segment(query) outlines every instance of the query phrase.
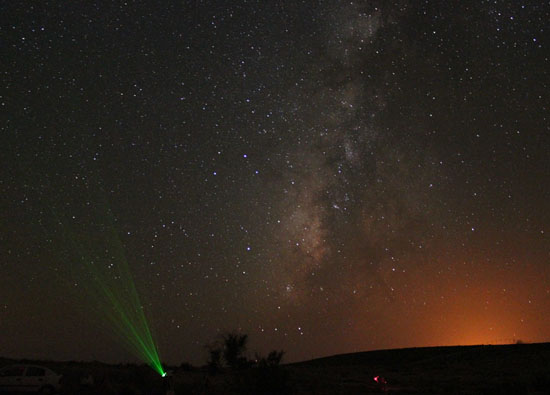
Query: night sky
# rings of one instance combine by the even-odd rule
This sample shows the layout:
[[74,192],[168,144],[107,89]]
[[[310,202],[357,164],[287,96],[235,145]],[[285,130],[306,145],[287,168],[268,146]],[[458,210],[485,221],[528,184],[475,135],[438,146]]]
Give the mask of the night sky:
[[[549,3],[545,1],[477,1],[182,0],[111,2],[3,2],[1,7],[0,262],[0,356],[121,362],[134,359],[98,313],[86,271],[78,269],[86,255],[105,268],[126,259],[163,360],[173,364],[206,362],[205,344],[229,329],[250,334],[250,354],[283,348],[287,362],[334,354],[385,348],[439,345],[550,341],[550,238]],[[124,252],[113,258],[113,248]]]

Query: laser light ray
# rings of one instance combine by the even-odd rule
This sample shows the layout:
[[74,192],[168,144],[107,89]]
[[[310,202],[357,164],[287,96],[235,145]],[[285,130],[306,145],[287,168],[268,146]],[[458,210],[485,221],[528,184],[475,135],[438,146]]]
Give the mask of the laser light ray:
[[103,323],[104,329],[115,335],[129,352],[146,363],[160,375],[164,377],[166,373],[163,369],[158,350],[151,331],[125,255],[124,247],[116,231],[110,210],[104,210],[107,215],[103,214],[99,223],[71,221],[54,212],[61,240],[65,246],[63,259],[69,262],[70,274],[74,284],[78,284],[79,290],[78,294],[84,304],[89,305],[99,324]]

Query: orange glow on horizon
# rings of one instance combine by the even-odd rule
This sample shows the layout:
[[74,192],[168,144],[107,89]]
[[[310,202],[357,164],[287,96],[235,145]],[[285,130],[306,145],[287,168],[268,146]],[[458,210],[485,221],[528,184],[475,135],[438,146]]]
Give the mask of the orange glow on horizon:
[[[497,271],[486,263],[489,258],[472,255],[469,260],[453,259],[452,263],[436,262],[430,267],[425,264],[420,276],[410,271],[398,278],[389,268],[387,277],[383,266],[379,273],[384,280],[392,282],[391,299],[385,295],[390,293],[381,286],[379,292],[369,295],[369,302],[355,307],[362,314],[349,345],[350,349],[359,350],[464,345],[484,345],[512,344],[518,342],[533,343],[550,341],[547,331],[550,321],[546,316],[544,298],[549,294],[543,283],[525,280],[539,276],[535,266],[530,266],[527,258],[524,265],[502,265],[503,269]],[[505,259],[497,251],[491,261]],[[415,284],[414,288],[408,284]]]

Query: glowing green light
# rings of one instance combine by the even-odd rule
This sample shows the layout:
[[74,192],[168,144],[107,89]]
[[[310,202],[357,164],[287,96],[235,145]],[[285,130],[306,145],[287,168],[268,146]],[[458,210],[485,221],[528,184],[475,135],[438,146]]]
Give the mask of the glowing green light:
[[146,363],[162,377],[167,376],[160,361],[159,354],[145,315],[144,307],[140,300],[126,257],[124,246],[116,229],[114,217],[106,205],[97,204],[101,211],[92,213],[91,218],[99,218],[98,222],[81,223],[76,224],[67,218],[54,211],[57,224],[61,229],[61,241],[66,248],[63,260],[67,262],[71,272],[72,284],[79,284],[75,294],[92,307],[89,311],[94,313],[96,323],[102,325],[105,331],[116,335],[130,353]]

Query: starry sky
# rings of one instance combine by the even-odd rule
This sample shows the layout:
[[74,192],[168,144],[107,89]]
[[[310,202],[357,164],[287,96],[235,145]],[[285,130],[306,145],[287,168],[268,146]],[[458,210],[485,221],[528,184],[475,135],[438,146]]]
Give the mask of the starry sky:
[[548,24],[550,9],[548,1],[477,1],[191,0],[4,3],[2,7],[2,80],[0,102],[0,356],[121,362],[132,358],[94,310],[86,272],[78,270],[82,244],[68,242],[76,232],[100,265],[112,265],[111,249],[123,251],[164,362],[203,364],[207,356],[203,346],[224,331],[236,329],[250,335],[250,351],[286,350],[285,361],[298,361],[331,354],[386,348],[438,345],[550,341],[550,153]]

